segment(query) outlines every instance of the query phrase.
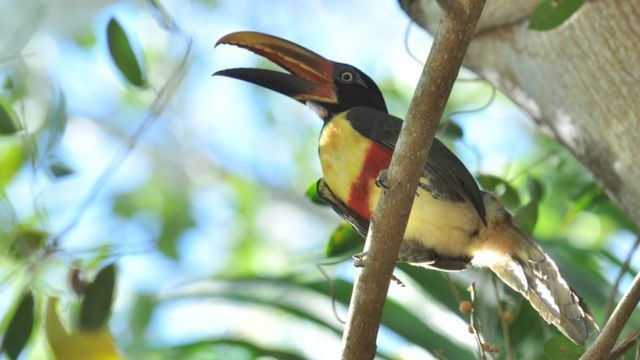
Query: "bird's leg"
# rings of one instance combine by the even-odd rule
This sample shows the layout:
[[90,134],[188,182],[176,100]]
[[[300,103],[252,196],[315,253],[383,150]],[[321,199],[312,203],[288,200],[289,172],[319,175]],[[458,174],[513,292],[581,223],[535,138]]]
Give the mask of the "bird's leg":
[[354,267],[364,267],[366,263],[367,257],[367,252],[365,251],[353,255],[352,257],[353,259],[353,263]]
[[[377,187],[382,189],[384,191],[388,190],[389,187],[388,182],[388,171],[386,170],[382,170],[376,179],[375,183]],[[427,186],[427,184],[420,182],[417,188],[421,188],[430,191],[430,190]],[[419,196],[419,195],[416,189],[416,197]]]
[[[366,264],[367,259],[368,255],[366,251],[352,255],[353,261],[354,268],[355,267],[364,267]],[[403,287],[405,286],[403,282],[394,275],[392,273],[391,280],[395,282],[400,286]]]

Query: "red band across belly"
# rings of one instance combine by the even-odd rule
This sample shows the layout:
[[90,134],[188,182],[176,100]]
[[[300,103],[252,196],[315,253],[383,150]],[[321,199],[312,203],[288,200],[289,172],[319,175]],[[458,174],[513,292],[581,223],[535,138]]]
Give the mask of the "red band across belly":
[[373,141],[367,151],[360,173],[351,187],[347,206],[353,210],[362,217],[366,219],[370,219],[372,210],[370,207],[369,197],[371,192],[369,187],[374,186],[374,183],[381,171],[388,168],[392,155],[392,151],[388,148]]

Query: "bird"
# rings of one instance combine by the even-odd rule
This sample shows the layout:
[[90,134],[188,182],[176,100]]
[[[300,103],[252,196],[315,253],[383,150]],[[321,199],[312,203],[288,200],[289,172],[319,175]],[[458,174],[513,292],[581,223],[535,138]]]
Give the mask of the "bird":
[[[472,266],[489,269],[507,285],[527,299],[545,321],[556,326],[561,332],[576,344],[584,344],[598,327],[588,306],[562,277],[556,264],[535,241],[517,227],[505,206],[493,195],[480,189],[474,178],[460,159],[435,137],[423,169],[399,252],[397,261],[440,271],[460,271]],[[237,79],[275,91],[300,102],[315,112],[323,122],[319,138],[318,152],[323,176],[316,184],[319,195],[362,236],[366,236],[378,199],[386,186],[386,174],[402,125],[402,119],[389,114],[382,92],[369,76],[352,65],[332,61],[291,41],[259,32],[241,31],[228,34],[220,38],[215,45],[232,45],[252,52],[273,62],[287,72],[254,68],[233,68],[216,71],[214,75]],[[360,254],[358,264],[366,264],[366,254]]]

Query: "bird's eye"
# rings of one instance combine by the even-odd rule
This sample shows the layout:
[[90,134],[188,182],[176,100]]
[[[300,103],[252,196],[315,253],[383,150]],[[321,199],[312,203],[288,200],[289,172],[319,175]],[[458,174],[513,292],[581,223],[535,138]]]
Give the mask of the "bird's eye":
[[340,76],[340,80],[346,83],[352,82],[354,79],[354,75],[352,72],[348,71],[344,71],[338,76]]

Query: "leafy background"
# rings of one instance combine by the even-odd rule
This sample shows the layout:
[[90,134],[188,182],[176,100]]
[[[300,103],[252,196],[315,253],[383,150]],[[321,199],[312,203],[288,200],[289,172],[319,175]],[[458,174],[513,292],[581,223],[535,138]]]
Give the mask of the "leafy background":
[[[340,350],[340,337],[355,271],[348,260],[362,241],[325,206],[315,204],[307,187],[321,176],[316,151],[320,121],[300,104],[246,83],[210,76],[214,71],[235,66],[273,66],[253,54],[231,47],[212,48],[217,38],[235,30],[257,30],[287,38],[335,60],[356,65],[377,80],[393,113],[403,117],[431,39],[411,25],[394,2],[340,1],[151,1],[39,2],[4,2],[0,21],[0,238],[0,328],[2,353],[12,358],[70,357],[92,353],[95,358],[112,358],[118,354],[131,358],[337,358]],[[514,213],[522,227],[533,234],[556,261],[568,282],[589,302],[600,324],[612,305],[613,282],[619,277],[622,290],[637,271],[640,256],[629,257],[636,246],[636,228],[568,152],[540,131],[501,94],[493,98],[491,87],[463,71],[451,97],[439,134],[477,176],[483,187],[498,194]],[[498,283],[485,271],[473,270],[448,275],[400,265],[395,273],[404,285],[392,284],[379,338],[379,358],[469,358],[478,353],[474,335],[468,332],[469,315],[461,312],[459,302],[470,300],[469,285],[475,283],[474,321],[479,322],[483,339],[501,350],[486,356],[504,358],[509,350],[516,359],[575,358],[580,352],[545,324],[520,297]],[[544,30],[558,25],[583,3],[561,2],[555,17],[553,4],[544,1],[532,19],[532,29]],[[640,316],[635,314],[628,328],[640,327]],[[628,258],[628,269],[619,271]]]

